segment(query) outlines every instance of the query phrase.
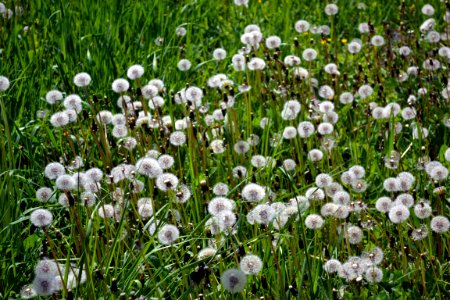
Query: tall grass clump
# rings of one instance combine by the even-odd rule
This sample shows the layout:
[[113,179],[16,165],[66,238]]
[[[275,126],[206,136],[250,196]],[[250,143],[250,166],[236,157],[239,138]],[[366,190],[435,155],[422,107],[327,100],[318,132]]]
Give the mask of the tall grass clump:
[[449,299],[450,290],[450,267],[448,169],[450,162],[449,134],[450,118],[448,69],[450,58],[450,6],[449,2],[395,1],[308,3],[240,0],[211,3],[204,1],[111,1],[37,1],[0,4],[0,133],[0,190],[2,214],[0,293],[3,298],[130,299],[359,299]]

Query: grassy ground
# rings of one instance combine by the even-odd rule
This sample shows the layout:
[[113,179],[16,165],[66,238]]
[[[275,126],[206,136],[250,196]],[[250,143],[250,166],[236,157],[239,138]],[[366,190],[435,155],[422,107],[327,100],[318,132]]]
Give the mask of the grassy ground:
[[[251,1],[248,7],[234,5],[232,1],[34,1],[5,2],[6,7],[22,6],[23,11],[0,19],[0,74],[9,78],[12,86],[0,95],[0,209],[1,213],[0,260],[0,293],[3,298],[17,298],[22,287],[35,279],[34,268],[39,259],[47,257],[86,271],[86,282],[73,289],[65,287],[54,297],[109,298],[129,297],[184,298],[286,298],[408,299],[414,297],[449,299],[449,233],[438,234],[431,231],[424,240],[414,241],[409,234],[423,224],[429,228],[432,217],[449,215],[448,192],[435,189],[448,186],[448,180],[434,180],[417,166],[424,157],[447,166],[448,130],[443,121],[449,114],[448,102],[440,95],[448,81],[448,59],[439,55],[438,50],[450,42],[429,43],[418,28],[428,17],[420,13],[425,1],[367,1],[364,9],[358,8],[359,1],[336,1],[340,11],[335,17],[324,14],[325,2]],[[297,211],[281,229],[247,222],[247,213],[257,205],[243,200],[243,188],[252,181],[276,193],[276,200],[267,197],[259,203],[287,202],[316,186],[315,177],[322,173],[329,174],[349,192],[353,206],[365,204],[361,212],[353,212],[345,219],[326,217],[324,227],[316,231],[305,227],[305,218],[311,214],[319,214],[324,203],[332,201],[332,196],[313,201],[306,212]],[[127,68],[134,64],[143,65],[145,73],[141,81],[130,81],[132,89],[126,93],[136,100],[142,100],[138,90],[150,79],[159,78],[165,82],[164,107],[152,112],[152,119],[170,115],[173,124],[167,130],[134,128],[128,120],[129,136],[136,137],[137,145],[133,151],[125,150],[121,139],[112,138],[112,126],[103,127],[94,117],[101,110],[121,113],[116,104],[118,96],[110,87],[115,78],[127,78]],[[79,191],[72,191],[77,205],[62,207],[57,200],[61,192],[56,189],[52,201],[41,203],[36,198],[37,188],[56,185],[42,173],[49,162],[62,162],[66,167],[77,154],[83,157],[85,170],[98,166],[105,174],[95,207],[83,207]],[[120,163],[134,164],[151,149],[174,156],[174,166],[168,170],[189,186],[193,196],[186,204],[175,203],[176,191],[159,192],[153,179],[138,176],[146,189],[136,194],[128,181],[108,185],[106,177]],[[316,129],[324,119],[323,113],[315,120],[314,98],[325,100],[309,79],[300,80],[281,62],[288,53],[299,56],[305,69],[322,85],[331,86],[336,95],[330,99],[339,118],[332,134],[285,140],[271,147],[272,140],[286,128],[312,119]],[[395,225],[387,215],[374,208],[378,198],[388,196],[394,199],[402,193],[383,190],[384,180],[401,172],[411,172],[415,178],[414,184],[404,192],[413,195],[415,205],[425,198],[431,204],[432,216],[420,220],[410,207],[411,216],[404,222]],[[362,275],[350,280],[325,272],[324,263],[333,257],[345,263],[349,257],[362,255],[376,246],[384,251],[382,282],[372,284]],[[248,24],[257,24],[265,37],[277,34],[283,42],[277,51],[263,46],[251,54],[267,61],[264,71],[234,71],[230,59],[243,45],[240,38]],[[210,216],[206,206],[215,196],[212,189],[220,181],[230,186],[227,197],[235,201],[236,226],[213,235],[205,225]],[[45,99],[47,92],[55,89],[67,95],[77,93],[83,98],[83,111],[72,125],[55,128],[49,121],[52,114],[61,110],[62,105],[50,105]],[[228,268],[238,268],[242,258],[249,253],[258,255],[264,263],[263,272],[248,277],[244,292],[230,294],[221,282],[221,276]],[[174,103],[175,94],[187,86],[198,86],[204,89],[203,104],[209,103],[208,114],[219,114],[221,101],[235,94],[236,105],[222,109],[225,119],[216,118],[211,126],[198,110]],[[152,221],[140,216],[137,200],[151,196],[159,231],[164,222],[177,225],[181,235],[174,245],[165,246],[147,231]],[[416,117],[409,121],[392,113],[380,120],[373,118],[370,101],[384,107],[393,102],[416,109]],[[116,219],[104,220],[96,212],[107,204],[116,202],[110,194],[116,187],[123,190],[126,204]],[[353,165],[364,166],[367,190],[360,192],[353,186],[342,182],[341,175]],[[192,122],[183,130],[188,138],[187,145],[176,147],[167,142],[177,120],[189,117]],[[52,225],[44,230],[31,225],[30,214],[38,207],[49,209],[53,215]],[[331,35],[295,32],[294,25],[299,19],[330,27]],[[281,116],[285,102],[293,98],[302,103],[300,113],[292,120],[284,120]],[[237,155],[232,146],[238,141],[247,139],[256,133],[261,140],[244,155]],[[207,80],[218,73],[226,74],[234,82],[229,89],[209,88]],[[445,3],[430,1],[435,10],[436,31],[443,32],[446,27],[443,17],[448,10]],[[363,228],[363,241],[352,245],[345,232],[351,224]],[[86,88],[75,87],[72,77],[81,72],[90,73],[93,82]],[[261,168],[253,167],[250,159],[256,155],[274,158],[277,164]],[[350,56],[346,47],[354,38],[361,38],[363,45],[361,52]],[[423,69],[423,62],[430,57],[440,60],[441,68],[432,72]],[[395,170],[384,165],[394,149],[402,156]],[[214,155],[211,146],[213,139],[224,139],[227,151]],[[198,260],[200,250],[213,244],[217,255],[205,260]],[[315,148],[324,150],[324,159],[318,162],[308,160],[307,152]],[[309,64],[301,54],[307,47],[316,49],[319,57]],[[422,70],[401,83],[398,76],[414,65]],[[338,97],[344,90],[355,94],[355,102],[343,105]],[[247,167],[248,177],[234,178],[232,172],[238,164]],[[356,92],[365,83],[374,89],[373,94],[364,99]],[[220,47],[229,54],[224,61],[213,60],[212,51]],[[340,76],[328,75],[322,67],[333,62],[338,66]],[[177,62],[184,58],[190,59],[192,66],[186,73],[177,69]],[[381,34],[387,43],[380,47],[370,46],[370,37]],[[358,29],[360,22],[370,22],[374,28],[369,34],[361,34]],[[298,163],[294,172],[285,171],[282,162],[289,158]],[[398,54],[399,46],[410,46],[413,54],[406,59]],[[430,133],[413,138],[414,127],[425,127]],[[258,126],[263,117],[270,117],[271,125],[265,128]],[[186,27],[186,36],[176,36],[176,28]],[[250,92],[239,92],[238,85],[251,85]],[[416,103],[407,103],[410,95],[418,97]],[[47,117],[37,118],[42,110],[47,110]],[[427,94],[419,95],[419,88],[427,88]],[[404,130],[394,132],[400,122]],[[174,209],[180,213],[180,219],[176,220]]]

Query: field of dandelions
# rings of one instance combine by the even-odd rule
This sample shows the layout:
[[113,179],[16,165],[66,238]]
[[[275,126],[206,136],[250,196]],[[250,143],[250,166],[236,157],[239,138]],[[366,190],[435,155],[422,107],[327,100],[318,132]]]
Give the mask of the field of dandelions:
[[0,230],[0,298],[85,299],[450,299],[450,188],[448,179],[450,163],[450,5],[448,1],[291,1],[245,0],[91,1],[5,0],[0,6]]

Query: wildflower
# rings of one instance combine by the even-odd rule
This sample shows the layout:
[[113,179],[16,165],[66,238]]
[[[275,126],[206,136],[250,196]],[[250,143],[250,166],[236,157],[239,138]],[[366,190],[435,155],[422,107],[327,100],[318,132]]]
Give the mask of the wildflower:
[[393,206],[389,211],[389,219],[395,224],[397,224],[406,221],[409,217],[410,213],[407,207],[403,205],[395,205],[397,206]]
[[42,278],[47,278],[51,279],[57,275],[58,273],[58,268],[57,263],[53,260],[48,259],[44,258],[44,259],[39,260],[35,267],[34,271],[36,276]]
[[54,287],[52,283],[53,282],[53,278],[48,278],[36,277],[33,282],[33,289],[36,293],[37,295],[42,296],[47,296],[52,295],[55,291]]
[[355,41],[351,41],[353,42],[350,42],[347,46],[348,51],[352,54],[354,54],[360,52],[360,51],[362,47],[363,46],[359,43]]
[[234,0],[234,4],[237,6],[243,6],[248,7],[248,1],[250,0]]
[[248,142],[244,141],[238,141],[234,146],[234,151],[239,155],[240,155],[244,154],[250,150],[250,146]]
[[227,52],[222,48],[218,48],[213,51],[213,55],[214,59],[219,61],[225,59],[225,58],[227,54]]
[[429,58],[427,59],[425,59],[423,63],[423,67],[425,70],[434,71],[440,68],[441,65],[439,61],[435,59]]
[[308,48],[303,51],[302,56],[304,60],[309,62],[315,60],[317,56],[318,55],[316,50],[312,49],[313,48]]
[[197,107],[201,106],[201,101],[203,96],[203,92],[200,88],[193,86],[192,86],[187,89],[186,88],[185,95],[186,99],[194,103],[195,107]]
[[83,87],[88,86],[91,82],[91,77],[88,73],[84,72],[82,72],[77,74],[76,74],[73,79],[75,85],[79,87]]
[[333,199],[333,203],[341,205],[346,205],[350,203],[350,195],[348,192],[344,191],[339,191],[335,193],[332,198]]
[[411,208],[414,204],[414,199],[412,195],[405,193],[398,195],[396,199],[395,198],[394,206],[397,205],[403,205],[409,208],[410,206]]
[[269,36],[271,37],[267,37],[265,43],[267,48],[269,49],[273,49],[279,47],[281,44],[281,39],[277,36]]
[[[331,99],[333,98],[335,94],[333,89],[329,86],[328,85],[324,85],[319,88],[319,92],[318,92],[320,97],[327,99]],[[329,110],[333,110],[334,109],[334,105],[333,107]],[[320,110],[320,106],[319,104],[319,108]],[[323,111],[321,112],[325,112],[327,111]],[[329,103],[331,103],[330,101]]]
[[265,68],[266,64],[264,60],[260,58],[255,57],[251,59],[247,64],[248,69],[253,71],[254,70],[262,70]]
[[[317,149],[313,149],[309,151],[308,155],[308,159],[314,162],[322,160],[323,156],[323,152],[321,150]],[[300,134],[300,131],[299,132]]]
[[126,79],[120,78],[115,80],[114,80],[112,84],[112,90],[117,93],[122,93],[128,91],[129,87],[129,83]]
[[214,185],[213,189],[213,193],[218,196],[226,196],[229,190],[228,185],[224,183],[218,183]]
[[419,228],[414,229],[411,233],[411,238],[416,241],[422,240],[428,236],[428,229],[426,225],[422,224]]
[[57,188],[63,191],[68,191],[73,189],[76,187],[76,183],[72,176],[64,174],[64,175],[59,176],[56,180],[56,184]]
[[60,127],[64,126],[68,124],[70,120],[68,114],[64,111],[60,112],[57,112],[52,115],[50,119],[50,123],[55,127]]
[[266,195],[265,189],[259,185],[254,183],[248,183],[243,189],[241,193],[244,200],[251,202],[258,202],[262,200]]
[[321,208],[320,213],[323,217],[332,216],[334,215],[339,206],[337,204],[333,203],[325,203]]
[[373,92],[373,90],[371,86],[367,85],[363,85],[358,89],[358,93],[362,99],[364,99],[370,96]]
[[166,155],[162,155],[158,158],[158,162],[163,170],[168,169],[173,166],[174,162],[174,158],[172,156],[165,154]]
[[228,199],[224,197],[216,197],[209,202],[208,207],[208,211],[211,215],[216,216],[220,213],[226,210],[230,211],[233,209],[233,205],[231,201]]
[[165,224],[167,225],[162,226],[158,233],[158,239],[161,244],[166,245],[170,245],[174,243],[179,237],[180,233],[177,227],[173,225],[169,224]]
[[132,80],[134,80],[142,77],[144,73],[144,67],[138,64],[135,64],[128,68],[127,73],[127,77]]
[[153,213],[153,208],[151,204],[143,204],[138,207],[138,211],[139,215],[143,218],[148,218],[152,216],[154,212]]
[[339,75],[340,73],[336,64],[332,63],[328,63],[330,64],[325,65],[324,69],[326,73],[333,75]]
[[315,230],[315,229],[319,229],[324,225],[324,221],[322,217],[316,214],[309,214],[305,219],[305,225],[307,228]]
[[0,92],[4,92],[5,91],[9,88],[10,84],[10,83],[8,78],[4,76],[0,76]]
[[381,46],[385,44],[385,41],[383,37],[379,35],[374,35],[371,39],[371,44],[374,46]]
[[44,170],[44,174],[47,178],[51,179],[55,179],[64,174],[65,174],[65,169],[63,165],[55,162],[47,164]]
[[328,4],[327,6],[326,4],[325,10],[325,14],[329,16],[336,15],[338,12],[338,6],[334,4]]
[[100,218],[113,218],[115,214],[115,210],[113,206],[110,204],[104,204],[98,208],[98,214]]
[[240,179],[246,177],[247,173],[247,169],[243,166],[238,166],[234,168],[233,169],[232,173],[234,178]]
[[376,283],[381,282],[383,277],[383,273],[380,268],[373,266],[371,266],[365,271],[364,276],[366,280],[370,283]]
[[299,20],[295,23],[294,27],[297,32],[301,33],[306,32],[308,31],[310,27],[310,23],[304,20]]
[[336,182],[332,182],[332,183],[325,187],[325,191],[326,195],[330,197],[334,197],[337,192],[343,191],[343,189],[342,185]]
[[267,204],[261,204],[259,205],[258,205],[248,213],[251,214],[251,215],[255,223],[267,225],[275,218],[276,213],[274,208]]
[[241,259],[240,264],[240,269],[247,275],[255,275],[261,272],[263,265],[263,263],[260,257],[256,255],[246,255]]
[[178,185],[179,180],[178,179],[174,174],[170,173],[164,173],[160,175],[159,175],[156,180],[156,185],[158,189],[164,192],[175,189]]
[[179,188],[176,191],[175,198],[176,202],[180,203],[184,203],[188,201],[192,195],[190,188],[186,185],[184,184],[180,184]]
[[53,190],[47,187],[40,187],[36,192],[36,197],[38,201],[42,202],[46,202],[50,199],[53,194]]
[[190,69],[192,65],[190,61],[188,59],[182,58],[184,59],[180,59],[180,60],[177,64],[177,66],[178,70],[182,71],[186,71]]
[[378,211],[385,213],[389,212],[389,211],[393,205],[391,198],[387,197],[380,197],[376,202],[375,206]]
[[447,217],[443,216],[435,216],[437,217],[433,217],[430,224],[431,229],[435,232],[439,234],[445,233],[449,230],[450,226],[450,222]]
[[428,202],[421,201],[414,206],[414,212],[417,217],[421,219],[423,219],[428,218],[432,213],[432,209]]
[[435,180],[438,181],[442,181],[447,179],[449,173],[448,169],[443,166],[435,166],[429,173],[430,177]]
[[428,16],[432,16],[435,12],[434,8],[430,4],[426,4],[422,7],[421,11],[424,15]]
[[384,189],[389,192],[395,192],[400,190],[400,184],[398,179],[396,178],[391,177],[384,180],[383,185]]
[[340,261],[335,259],[330,259],[324,264],[324,268],[325,272],[329,273],[330,274],[339,272],[342,267],[342,265]]
[[34,226],[39,227],[46,227],[50,225],[52,223],[53,219],[52,213],[48,210],[46,209],[37,209],[32,212],[30,216],[30,220]]
[[67,109],[72,109],[76,111],[78,113],[82,111],[82,102],[81,98],[77,95],[76,94],[72,94],[67,96],[66,97],[64,100],[64,107]]
[[293,160],[291,159],[287,159],[283,161],[283,167],[287,172],[295,170],[296,164],[297,163]]
[[33,289],[33,285],[26,285],[21,288],[20,295],[23,299],[30,299],[36,297],[37,295],[36,291]]
[[151,178],[155,178],[162,174],[162,169],[158,161],[152,158],[140,158],[136,163],[136,171],[140,174],[147,176]]
[[159,92],[157,87],[153,85],[148,84],[144,86],[141,89],[142,96],[146,99],[151,99],[157,96]]
[[95,194],[91,192],[86,191],[82,193],[81,192],[80,199],[82,203],[85,207],[92,207],[96,202],[96,198]]
[[244,55],[239,54],[235,54],[232,58],[232,62],[233,66],[236,71],[244,71],[246,67],[246,60]]
[[296,100],[290,100],[285,103],[283,109],[281,113],[281,117],[285,120],[292,120],[296,118],[301,109],[301,107],[300,103]]
[[53,104],[54,104],[58,101],[62,100],[63,99],[63,95],[60,91],[56,90],[52,90],[46,93],[48,94],[45,95],[45,99],[48,103]]
[[304,122],[300,122],[297,128],[299,136],[302,138],[306,138],[312,135],[315,131],[314,126],[311,122],[307,121],[302,121]]
[[225,148],[223,140],[213,140],[210,144],[210,146],[214,154],[220,154],[224,152],[225,152]]
[[223,285],[224,289],[232,293],[237,293],[242,291],[245,287],[247,281],[245,273],[243,271],[236,269],[228,269],[222,274],[221,279],[221,284]]
[[300,58],[294,55],[287,55],[284,59],[284,63],[288,66],[293,67],[291,66],[299,65],[301,62]]
[[297,136],[297,129],[295,127],[291,126],[287,126],[284,130],[283,133],[283,138],[288,140],[293,139]]
[[350,244],[359,244],[362,240],[364,235],[362,229],[357,226],[350,226],[347,230],[347,237],[349,241]]
[[172,145],[177,146],[181,146],[185,144],[186,142],[186,135],[181,131],[174,131],[170,136],[169,140]]
[[199,251],[198,256],[198,260],[201,260],[210,258],[216,255],[217,251],[217,249],[209,247],[206,247]]
[[427,38],[428,42],[432,43],[436,43],[440,41],[441,37],[439,32],[433,31],[429,31],[427,34]]
[[112,122],[113,116],[111,112],[106,110],[102,110],[104,111],[100,111],[96,116],[96,117],[98,121],[99,122],[103,124],[110,124]]
[[322,174],[317,175],[315,179],[315,182],[318,187],[323,188],[328,186],[333,182],[333,178],[329,175],[324,173],[320,173]]
[[333,124],[327,122],[323,122],[319,124],[317,130],[321,135],[328,135],[334,132],[334,128]]

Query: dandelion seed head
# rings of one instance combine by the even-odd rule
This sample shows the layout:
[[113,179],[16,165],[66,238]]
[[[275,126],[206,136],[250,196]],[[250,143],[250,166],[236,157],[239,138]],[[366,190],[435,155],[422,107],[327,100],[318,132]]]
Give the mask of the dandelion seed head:
[[247,275],[255,275],[261,272],[261,271],[263,267],[263,263],[260,257],[256,255],[251,255],[251,254],[243,257],[240,262],[240,270],[241,270]]
[[179,237],[180,233],[177,227],[173,225],[169,224],[165,224],[167,225],[162,226],[158,233],[158,239],[161,244],[166,245],[170,245],[174,243]]
[[266,195],[265,189],[261,186],[257,184],[253,183],[248,183],[243,189],[241,193],[243,198],[245,201],[254,202],[258,202],[262,200]]
[[112,90],[117,93],[122,93],[127,92],[130,86],[129,83],[126,79],[120,78],[115,80],[114,80],[112,84]]
[[381,269],[377,267],[373,266],[367,269],[364,274],[365,279],[370,283],[377,283],[382,281],[383,277],[383,273]]
[[3,92],[7,90],[10,86],[10,82],[8,78],[4,76],[0,76],[0,92]]
[[237,293],[242,291],[245,287],[247,281],[246,276],[244,272],[238,269],[227,269],[221,276],[221,283],[225,290],[226,290],[232,293]]
[[432,16],[435,12],[435,11],[432,5],[428,4],[426,4],[421,8],[421,12],[425,15],[428,16]]
[[310,229],[317,230],[315,229],[320,229],[324,225],[324,221],[322,217],[320,215],[314,214],[309,214],[305,219],[305,226]]
[[329,16],[336,15],[338,13],[338,9],[339,10],[337,5],[333,4],[328,4],[327,6],[326,4],[325,10],[325,14]]
[[310,48],[303,50],[302,56],[304,60],[309,62],[314,60],[316,59],[318,54],[317,51],[311,48]]
[[159,175],[156,180],[156,187],[160,190],[164,192],[166,192],[169,190],[173,190],[177,188],[179,181],[178,177],[171,173],[164,173],[160,175]]
[[175,146],[181,146],[185,144],[187,139],[185,133],[181,131],[176,131],[172,133],[169,138],[170,143]]
[[406,206],[402,205],[395,205],[397,206],[393,206],[389,211],[389,219],[390,219],[392,223],[396,224],[401,223],[405,221],[409,218],[410,213],[408,208]]
[[430,226],[433,231],[439,234],[445,233],[449,230],[450,226],[450,222],[448,218],[444,216],[437,216],[433,217],[430,223]]
[[35,277],[34,281],[33,282],[33,289],[36,293],[37,295],[42,296],[47,296],[52,295],[55,291],[53,284],[52,285],[53,278],[39,277]]
[[88,73],[84,72],[82,72],[77,74],[76,74],[73,79],[75,85],[79,87],[83,87],[88,86],[91,82],[91,77]]
[[324,264],[324,268],[325,272],[330,273],[328,274],[338,273],[342,267],[342,265],[340,261],[336,259],[330,259]]
[[49,210],[45,209],[37,209],[32,212],[30,216],[30,220],[33,225],[37,227],[46,227],[50,225],[52,223],[53,219],[52,213]]
[[183,71],[187,71],[191,68],[192,64],[191,63],[188,59],[184,58],[178,61],[177,66],[178,70]]
[[393,205],[393,202],[391,198],[387,197],[380,197],[376,202],[375,206],[378,211],[385,213],[389,212],[389,211]]
[[265,43],[267,48],[270,49],[274,49],[280,46],[281,45],[281,41],[280,37],[276,36],[269,36],[268,38],[267,36]]
[[428,236],[428,229],[426,225],[422,224],[419,228],[414,229],[411,233],[411,238],[415,241],[417,241],[422,240]]
[[131,80],[135,80],[142,77],[144,73],[144,68],[142,65],[136,64],[131,66],[130,66],[127,71],[127,77]]
[[215,194],[217,196],[226,196],[228,194],[229,190],[229,188],[227,184],[221,182],[216,184],[215,184],[213,188],[213,194]]
[[347,230],[347,237],[349,241],[350,244],[359,244],[362,240],[364,236],[362,229],[357,226],[350,226]]
[[110,204],[104,204],[98,208],[98,214],[100,218],[113,218],[115,214],[115,210],[113,206]]

